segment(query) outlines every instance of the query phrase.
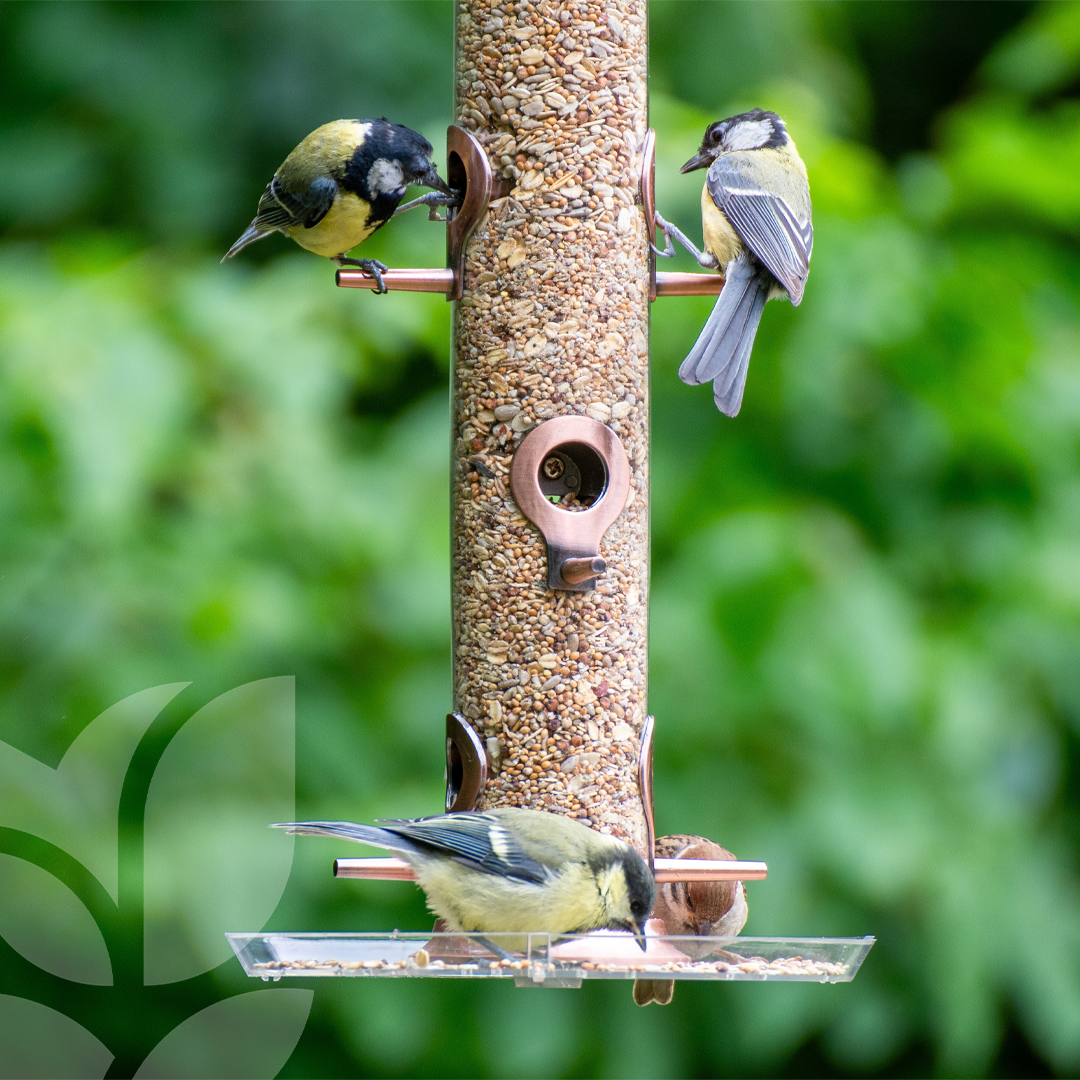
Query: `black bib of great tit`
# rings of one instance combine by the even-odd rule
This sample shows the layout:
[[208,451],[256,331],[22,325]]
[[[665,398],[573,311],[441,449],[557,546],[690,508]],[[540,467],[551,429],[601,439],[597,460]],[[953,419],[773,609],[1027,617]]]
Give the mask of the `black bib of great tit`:
[[697,342],[678,370],[683,381],[692,385],[713,381],[715,406],[727,416],[736,416],[741,406],[749,358],[766,301],[785,297],[797,306],[802,300],[813,243],[810,194],[806,170],[782,119],[773,112],[757,109],[709,125],[697,154],[680,169],[684,173],[703,168],[708,170],[701,198],[704,252],[700,252],[676,229],[657,216],[657,224],[669,238],[664,254],[673,254],[672,236],[685,245],[703,266],[723,269],[725,285]]
[[380,272],[388,268],[375,260],[348,259],[345,255],[389,220],[412,183],[427,186],[449,195],[451,191],[432,165],[432,145],[415,131],[384,119],[372,120],[340,120],[325,124],[308,135],[287,157],[263,192],[255,218],[224,257],[229,259],[250,244],[273,232],[283,232],[306,249],[329,258],[338,265],[356,265],[374,276],[381,292],[385,292]]

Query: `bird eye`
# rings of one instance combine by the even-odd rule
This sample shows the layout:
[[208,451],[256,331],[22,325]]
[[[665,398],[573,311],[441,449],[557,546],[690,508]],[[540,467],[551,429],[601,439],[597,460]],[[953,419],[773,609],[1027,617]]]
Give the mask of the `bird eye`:
[[632,914],[639,915],[644,912],[644,905],[639,901],[635,901],[630,905]]

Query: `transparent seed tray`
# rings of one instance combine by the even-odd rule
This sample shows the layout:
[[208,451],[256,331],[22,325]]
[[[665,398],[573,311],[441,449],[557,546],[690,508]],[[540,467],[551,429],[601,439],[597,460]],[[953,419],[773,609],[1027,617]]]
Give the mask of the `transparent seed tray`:
[[315,977],[450,978],[513,978],[518,986],[578,987],[588,979],[624,979],[845,982],[852,980],[873,944],[875,938],[773,938],[648,935],[644,953],[629,934],[606,931],[577,935],[494,933],[485,935],[441,932],[396,932],[392,933],[228,933],[227,938],[249,976],[275,981],[285,976]]

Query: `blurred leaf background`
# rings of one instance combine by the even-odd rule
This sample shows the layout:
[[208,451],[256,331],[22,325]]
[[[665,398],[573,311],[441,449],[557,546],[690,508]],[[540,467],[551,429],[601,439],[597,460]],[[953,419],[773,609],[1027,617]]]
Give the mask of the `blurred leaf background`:
[[[681,984],[671,1007],[637,1010],[624,983],[536,994],[496,985],[318,980],[310,1023],[282,1076],[1077,1075],[1080,1044],[1080,5],[652,2],[651,7],[652,122],[659,132],[658,197],[662,211],[695,234],[700,176],[677,176],[707,122],[757,104],[782,112],[808,164],[815,206],[814,266],[802,308],[770,304],[758,338],[743,413],[732,423],[674,374],[709,308],[709,300],[671,299],[654,305],[652,709],[657,714],[657,812],[660,831],[700,831],[771,867],[769,882],[750,887],[751,934],[880,936],[859,978],[849,986]],[[170,714],[179,718],[242,682],[296,675],[298,813],[364,820],[440,810],[442,719],[449,704],[447,431],[448,305],[432,297],[339,292],[328,264],[274,236],[225,267],[216,260],[247,223],[266,178],[305,132],[336,116],[391,115],[441,144],[450,115],[452,8],[447,2],[3,4],[0,15],[0,739],[54,767],[79,731],[111,703],[152,685],[191,680]],[[252,989],[232,961],[201,981],[153,989],[55,987],[0,942],[0,993],[32,997],[76,1016],[118,1056],[111,1075],[130,1075],[159,1037],[204,1004],[208,979],[218,995]],[[330,880],[334,844],[306,841],[271,927],[290,930],[423,928],[431,920],[412,886]],[[416,213],[375,237],[369,253],[397,266],[442,264],[443,234]],[[137,819],[162,740],[139,752],[121,811]],[[26,855],[6,833],[0,851]]]

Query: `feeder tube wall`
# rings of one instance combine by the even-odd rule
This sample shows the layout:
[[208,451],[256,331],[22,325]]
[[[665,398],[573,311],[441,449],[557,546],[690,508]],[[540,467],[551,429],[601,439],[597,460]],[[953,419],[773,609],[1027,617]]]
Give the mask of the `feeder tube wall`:
[[[492,5],[478,0],[457,0],[456,13],[455,120],[483,145],[495,176],[513,180],[510,196],[495,200],[467,244],[463,296],[454,306],[452,397],[452,566],[455,711],[468,718],[488,752],[488,777],[477,808],[516,805],[565,814],[625,838],[647,855],[646,822],[638,781],[639,741],[646,716],[648,565],[649,256],[643,212],[636,202],[647,123],[647,24],[645,0]],[[544,539],[514,503],[508,480],[513,452],[531,428],[550,417],[586,415],[611,427],[624,446],[631,468],[628,503],[599,546],[609,568],[589,591],[550,590]]]

